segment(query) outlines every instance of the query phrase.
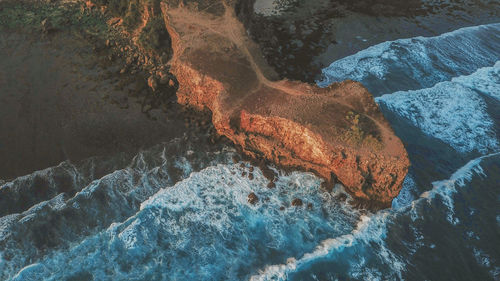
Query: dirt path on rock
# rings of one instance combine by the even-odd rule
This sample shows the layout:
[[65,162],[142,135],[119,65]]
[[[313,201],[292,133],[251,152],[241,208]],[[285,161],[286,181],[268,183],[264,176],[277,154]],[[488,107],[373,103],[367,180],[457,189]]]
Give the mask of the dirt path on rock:
[[[243,51],[250,65],[250,69],[254,72],[257,77],[260,86],[252,91],[238,94],[240,98],[239,104],[241,105],[246,98],[265,87],[279,91],[288,95],[297,96],[317,96],[313,89],[316,85],[308,85],[304,84],[299,87],[292,87],[286,84],[294,83],[293,86],[298,86],[298,83],[285,81],[272,81],[266,77],[262,68],[267,68],[267,73],[273,72],[269,67],[262,56],[258,57],[260,53],[259,47],[252,41],[247,38],[243,24],[236,17],[233,10],[224,2],[226,8],[224,16],[217,18],[211,18],[205,14],[201,13],[195,13],[185,8],[181,7],[167,11],[165,6],[164,14],[175,18],[175,24],[181,24],[187,26],[192,26],[202,30],[206,30],[230,41],[241,51]],[[362,114],[375,123],[380,131],[383,142],[387,144],[384,149],[388,155],[400,155],[402,152],[397,138],[392,138],[393,132],[387,128],[388,124],[383,124],[378,120],[366,114]],[[174,51],[173,65],[183,51],[180,47],[179,34],[170,27],[170,33],[174,32],[173,39],[173,44],[177,46]],[[355,111],[354,107],[341,98],[330,98],[336,102]],[[187,38],[182,39],[187,41]],[[241,83],[246,83],[242,80]]]

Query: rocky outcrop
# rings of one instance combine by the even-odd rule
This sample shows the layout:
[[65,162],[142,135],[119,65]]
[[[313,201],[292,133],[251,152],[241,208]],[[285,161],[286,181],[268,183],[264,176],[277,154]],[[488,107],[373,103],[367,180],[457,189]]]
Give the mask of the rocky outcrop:
[[277,74],[266,64],[257,45],[249,39],[241,22],[237,20],[234,10],[235,3],[230,1],[213,0],[209,1],[174,1],[163,3],[161,7],[166,27],[171,37],[173,57],[170,63],[172,71],[179,83],[178,102],[201,110],[208,109],[212,112],[212,119],[217,131],[239,145],[245,153],[253,157],[267,159],[279,165],[290,167],[297,167],[312,171],[330,181],[338,179],[355,198],[372,201],[387,207],[398,193],[408,169],[409,163],[405,149],[384,118],[370,93],[359,83],[348,81],[323,88],[303,83],[283,80],[278,81]]
[[[330,182],[340,181],[353,196],[363,201],[374,203],[378,206],[387,206],[399,192],[410,163],[404,147],[385,120],[371,94],[359,82],[347,81],[324,88],[299,82],[280,80],[278,75],[266,62],[258,46],[249,38],[243,25],[235,15],[236,6],[242,6],[234,0],[172,0],[158,2],[165,27],[169,35],[170,70],[175,76],[178,83],[177,99],[179,103],[200,110],[211,110],[213,123],[218,133],[225,136],[241,148],[246,155],[259,159],[266,159],[281,166],[298,168],[314,172]],[[144,13],[139,29],[148,25],[147,13]],[[157,4],[155,10],[151,14],[159,15]]]

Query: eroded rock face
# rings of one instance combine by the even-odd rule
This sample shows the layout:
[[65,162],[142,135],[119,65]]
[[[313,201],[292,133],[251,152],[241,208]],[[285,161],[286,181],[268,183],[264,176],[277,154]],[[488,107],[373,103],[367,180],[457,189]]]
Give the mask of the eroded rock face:
[[[141,46],[155,45],[154,53],[172,54],[168,64],[178,83],[177,99],[179,103],[200,110],[211,110],[213,123],[218,133],[225,136],[242,148],[243,152],[252,157],[271,161],[280,166],[298,168],[314,172],[332,183],[336,180],[340,181],[353,196],[373,206],[389,206],[393,198],[398,195],[409,165],[409,161],[404,147],[382,115],[371,94],[359,83],[347,81],[324,88],[299,82],[279,80],[279,76],[266,62],[259,48],[249,37],[243,25],[235,13],[253,0],[160,0],[146,2],[144,12],[139,12],[134,29],[130,33]],[[161,42],[149,26],[153,25],[156,30],[161,19],[169,36],[163,45],[147,44]],[[141,11],[140,7],[126,12]]]
[[199,1],[164,1],[161,6],[166,27],[172,39],[173,57],[171,61],[171,70],[179,82],[178,102],[201,110],[208,109],[213,113],[213,122],[218,132],[227,137],[242,148],[245,153],[255,158],[265,158],[279,165],[291,167],[297,167],[312,171],[328,180],[336,178],[357,198],[370,201],[386,207],[398,193],[408,169],[409,163],[405,149],[384,118],[370,93],[359,82],[347,81],[324,88],[302,83],[283,80],[278,81],[278,75],[266,63],[256,44],[249,39],[242,24],[235,16],[235,1],[211,0]]

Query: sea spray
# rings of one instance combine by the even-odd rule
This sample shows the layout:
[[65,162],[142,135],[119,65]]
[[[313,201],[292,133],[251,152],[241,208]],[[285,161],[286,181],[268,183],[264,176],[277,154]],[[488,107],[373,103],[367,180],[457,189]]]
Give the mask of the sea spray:
[[[285,264],[271,265],[267,267],[249,279],[253,281],[276,280],[286,280],[298,273],[306,271],[311,264],[319,263],[325,260],[341,262],[339,258],[348,260],[354,258],[347,254],[340,255],[350,248],[356,248],[363,253],[363,248],[373,248],[376,244],[378,248],[378,255],[382,262],[389,266],[395,278],[401,279],[405,269],[404,262],[384,244],[389,225],[393,221],[399,216],[412,216],[414,221],[419,217],[418,213],[424,204],[431,204],[431,200],[439,198],[448,208],[448,212],[453,212],[453,194],[457,192],[456,187],[464,187],[466,182],[471,180],[473,175],[484,175],[480,164],[482,160],[499,156],[500,153],[493,153],[470,161],[458,170],[447,180],[434,182],[431,190],[423,193],[418,199],[399,209],[384,210],[374,214],[361,216],[355,229],[350,233],[340,236],[323,240],[312,252],[305,254],[300,258],[290,257]],[[352,263],[351,279],[357,274],[360,279],[371,272],[365,272],[359,276],[360,272],[356,272],[356,263]],[[447,217],[452,224],[459,222],[448,213]]]
[[[39,262],[47,270],[37,273],[46,280],[58,280],[77,275],[80,271],[92,272],[94,277],[100,280],[131,279],[160,279],[169,278],[206,280],[211,279],[227,280],[246,279],[255,271],[269,263],[283,262],[290,256],[300,256],[314,249],[320,241],[333,234],[340,236],[351,232],[359,216],[358,212],[335,199],[333,194],[319,191],[321,180],[310,173],[294,172],[288,175],[281,174],[274,189],[267,188],[268,181],[258,169],[253,169],[253,179],[241,175],[251,170],[248,164],[240,163],[228,165],[219,164],[191,174],[188,178],[160,191],[141,204],[140,210],[122,223],[114,223],[106,230],[85,240],[66,251],[59,251]],[[258,195],[259,201],[254,205],[248,202],[247,196],[251,191]],[[304,201],[304,206],[290,206],[295,197]],[[56,271],[61,264],[65,264],[65,272]]]

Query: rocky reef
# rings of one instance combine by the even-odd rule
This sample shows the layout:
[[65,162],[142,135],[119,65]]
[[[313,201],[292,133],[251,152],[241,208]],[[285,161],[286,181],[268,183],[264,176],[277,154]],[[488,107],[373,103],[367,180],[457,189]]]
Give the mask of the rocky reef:
[[[266,159],[280,166],[303,169],[314,172],[324,178],[331,185],[338,180],[356,198],[374,207],[387,207],[400,190],[409,166],[409,161],[404,147],[381,113],[371,94],[358,82],[346,81],[323,88],[300,82],[282,80],[273,68],[268,65],[258,45],[250,39],[242,22],[242,6],[248,6],[247,1],[218,0],[126,1],[114,0],[95,0],[87,5],[97,7],[117,18],[140,48],[164,65],[167,60],[168,71],[175,76],[178,103],[192,108],[211,111],[213,124],[219,134],[225,136],[242,149],[245,154],[256,159]],[[153,73],[148,82],[151,88],[156,88],[158,77]]]

